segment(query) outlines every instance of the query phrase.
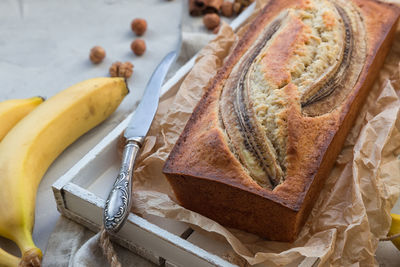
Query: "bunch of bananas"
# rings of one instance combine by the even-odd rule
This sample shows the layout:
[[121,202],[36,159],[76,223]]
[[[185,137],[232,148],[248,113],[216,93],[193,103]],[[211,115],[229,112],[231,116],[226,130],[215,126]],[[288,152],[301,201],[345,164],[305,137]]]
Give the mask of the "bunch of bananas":
[[[394,236],[400,234],[400,215],[398,214],[391,213],[392,221],[391,226],[389,231],[388,236]],[[400,250],[400,237],[398,237],[391,240],[393,244],[397,247],[398,250]]]
[[0,142],[4,138],[9,131],[24,117],[29,113],[36,107],[44,101],[44,98],[40,97],[33,97],[28,99],[17,99],[7,100],[0,103]]
[[77,84],[62,91],[51,98],[43,102],[43,98],[37,97],[29,99],[3,101],[0,105],[0,235],[15,242],[21,250],[22,259],[9,254],[0,248],[0,266],[40,266],[42,253],[35,245],[32,239],[32,233],[34,221],[36,193],[39,183],[50,165],[62,151],[82,135],[103,121],[114,112],[128,92],[124,78],[95,78]]

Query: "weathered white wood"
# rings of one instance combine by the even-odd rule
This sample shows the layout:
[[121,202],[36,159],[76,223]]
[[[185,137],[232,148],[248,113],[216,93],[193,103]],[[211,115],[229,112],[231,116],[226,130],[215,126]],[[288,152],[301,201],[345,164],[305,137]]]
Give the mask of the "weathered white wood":
[[[112,237],[114,241],[157,264],[162,263],[169,267],[184,266],[236,266],[221,258],[226,253],[234,253],[228,243],[214,240],[199,232],[192,232],[186,224],[150,215],[147,220],[131,213],[128,218],[126,223],[119,233]],[[114,181],[119,165],[119,160],[117,152],[117,141],[119,136],[126,127],[132,115],[132,113],[112,131],[96,146],[65,174],[56,181],[52,187],[58,210],[67,217],[85,226],[95,232],[99,230],[102,222],[102,213],[106,197]],[[164,84],[161,90],[161,99],[167,97],[177,89],[184,78],[196,62],[194,57],[178,70],[172,78]],[[246,21],[254,9],[254,3],[232,22],[231,26],[235,30]],[[312,265],[310,260],[304,262],[303,267]]]
[[[145,257],[153,262],[158,263],[161,257],[179,266],[186,266],[189,264],[196,266],[234,266],[220,258],[194,245],[175,234],[171,233],[166,230],[159,227],[136,215],[131,213],[122,229],[112,238],[118,243],[128,248]],[[102,220],[102,216],[105,200],[98,197],[92,193],[73,183],[67,183],[63,188],[64,203],[65,209],[69,211],[66,216],[78,221],[94,231],[99,231]]]

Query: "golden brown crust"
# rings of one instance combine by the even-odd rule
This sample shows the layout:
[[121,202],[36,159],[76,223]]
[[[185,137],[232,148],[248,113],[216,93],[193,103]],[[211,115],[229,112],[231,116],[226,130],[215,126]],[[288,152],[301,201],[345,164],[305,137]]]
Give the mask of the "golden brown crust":
[[[206,92],[198,104],[169,157],[163,170],[172,186],[179,201],[185,207],[205,215],[225,225],[255,233],[272,240],[293,241],[307,218],[323,184],[340,151],[347,134],[380,68],[392,42],[395,27],[400,11],[398,7],[373,0],[352,0],[359,8],[365,26],[367,50],[363,68],[355,85],[338,108],[320,116],[312,117],[303,116],[300,106],[294,104],[299,97],[296,87],[290,83],[282,89],[289,99],[293,100],[286,112],[287,120],[287,161],[286,180],[272,190],[263,187],[254,181],[230,148],[226,134],[220,122],[219,100],[225,83],[233,69],[266,25],[270,23],[282,10],[292,7],[309,5],[309,1],[271,0],[252,24],[247,32],[239,42],[224,65],[206,88]],[[285,78],[278,61],[266,62],[267,70],[278,82]],[[301,40],[302,25],[298,24],[289,31],[292,40]],[[328,26],[334,22],[327,14],[324,18]],[[280,43],[279,47],[283,49],[285,45]]]
[[281,38],[277,37],[275,39],[276,41],[272,43],[269,50],[265,54],[262,60],[263,72],[266,80],[270,80],[277,87],[282,87],[290,82],[291,78],[290,72],[286,67],[290,59],[299,47],[303,46],[309,37],[305,34],[311,32],[301,20],[296,17],[293,17],[287,27],[280,31]]

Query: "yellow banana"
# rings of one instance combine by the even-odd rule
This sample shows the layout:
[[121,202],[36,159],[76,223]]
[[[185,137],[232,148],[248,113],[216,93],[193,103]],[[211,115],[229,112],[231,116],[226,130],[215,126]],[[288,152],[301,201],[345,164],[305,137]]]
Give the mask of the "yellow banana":
[[83,134],[103,121],[116,109],[128,92],[124,78],[95,78],[77,84],[61,92],[47,100],[18,123],[6,136],[0,144],[0,235],[14,241],[21,250],[22,262],[36,266],[40,265],[42,253],[35,245],[32,239],[32,232],[34,221],[36,191],[41,179],[50,165],[61,152]]
[[[398,214],[391,213],[392,221],[391,226],[389,231],[388,236],[393,236],[391,235],[399,234],[400,232],[400,215]],[[392,240],[391,240],[394,245],[400,250],[400,237],[399,237]]]
[[45,100],[41,97],[34,97],[26,99],[13,99],[0,102],[0,142],[5,136],[17,123],[19,121],[29,113],[40,104]]
[[20,258],[18,258],[8,253],[0,248],[0,267],[3,267],[16,266],[19,264],[20,260]]

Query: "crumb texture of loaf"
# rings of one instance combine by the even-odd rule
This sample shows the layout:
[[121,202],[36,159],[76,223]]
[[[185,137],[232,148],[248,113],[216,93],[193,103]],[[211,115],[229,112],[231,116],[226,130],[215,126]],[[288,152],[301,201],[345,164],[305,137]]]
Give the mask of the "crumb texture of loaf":
[[[311,0],[302,2],[292,8],[284,10],[266,27],[252,46],[243,56],[230,75],[223,89],[220,106],[221,121],[226,131],[231,148],[250,176],[261,186],[272,189],[285,181],[287,165],[288,133],[288,109],[295,105],[301,109],[302,115],[312,117],[320,116],[332,111],[340,105],[353,87],[358,78],[364,63],[366,50],[365,29],[357,7],[348,1]],[[285,87],[292,87],[294,97],[288,97]]]
[[307,218],[332,167],[356,116],[390,48],[400,13],[400,9],[395,5],[372,0],[270,0],[248,28],[216,75],[207,86],[203,95],[167,160],[163,170],[179,202],[185,207],[209,217],[226,226],[238,228],[274,240],[293,242]]

